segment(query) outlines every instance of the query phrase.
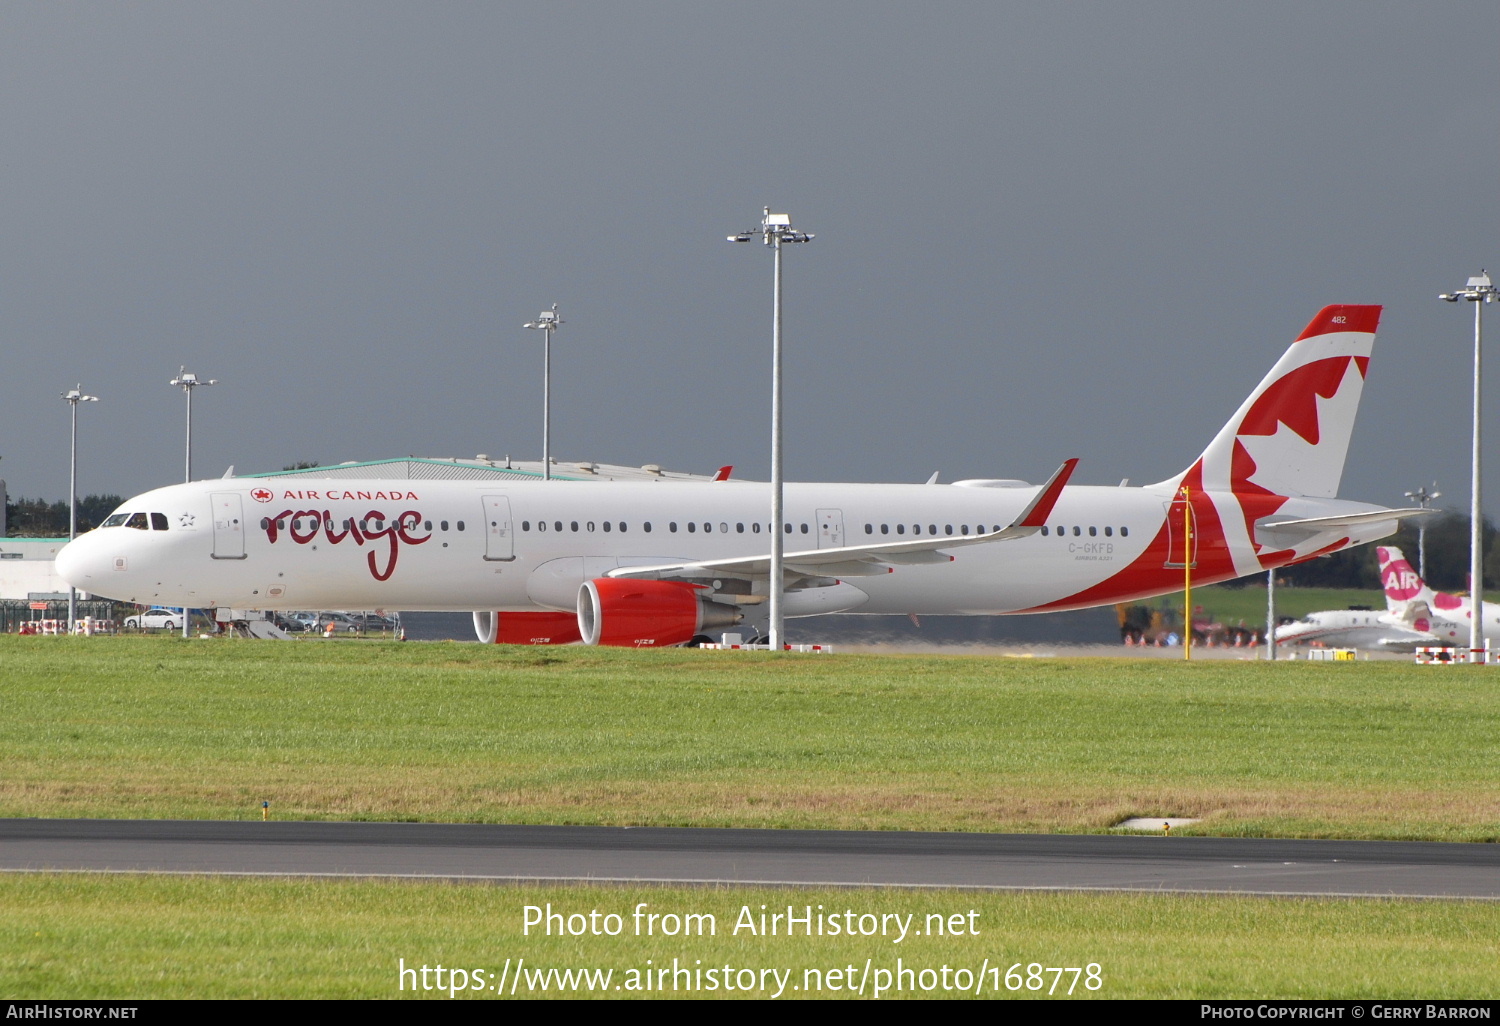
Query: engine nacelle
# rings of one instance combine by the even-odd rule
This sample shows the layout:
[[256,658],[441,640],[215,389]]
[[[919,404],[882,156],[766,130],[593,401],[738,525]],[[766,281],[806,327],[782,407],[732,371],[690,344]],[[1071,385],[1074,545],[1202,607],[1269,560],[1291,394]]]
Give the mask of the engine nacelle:
[[562,612],[498,612],[476,611],[473,615],[476,634],[481,643],[533,645],[557,645],[574,643],[581,640],[577,614]]
[[705,628],[734,625],[744,618],[737,608],[713,602],[705,598],[703,586],[678,581],[636,580],[625,578],[598,578],[584,583],[578,594],[577,626],[585,644],[627,647],[662,647],[684,644]]

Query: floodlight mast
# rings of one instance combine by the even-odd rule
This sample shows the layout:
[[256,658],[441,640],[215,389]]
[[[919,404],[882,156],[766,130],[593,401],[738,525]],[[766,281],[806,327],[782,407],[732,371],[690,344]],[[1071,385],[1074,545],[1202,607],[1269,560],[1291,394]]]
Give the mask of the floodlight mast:
[[184,367],[179,369],[179,375],[170,381],[170,385],[182,387],[186,395],[187,405],[185,464],[185,482],[191,482],[192,432],[192,400],[193,392],[196,387],[217,385],[217,379],[199,379],[194,373],[186,372]]
[[[1436,490],[1436,484],[1434,480],[1430,493],[1424,485],[1415,490],[1403,493],[1406,498],[1417,502],[1423,510],[1430,508],[1428,503],[1441,497],[1442,493]],[[1418,571],[1423,580],[1427,581],[1427,573],[1425,565],[1425,529],[1426,517],[1418,519],[1418,546],[1419,564]]]
[[1470,631],[1470,663],[1482,663],[1486,655],[1483,646],[1481,476],[1481,403],[1482,311],[1486,304],[1500,300],[1500,290],[1494,286],[1489,275],[1482,269],[1480,275],[1470,277],[1465,287],[1452,293],[1441,294],[1439,298],[1453,304],[1462,299],[1474,304],[1473,408],[1471,476]]
[[[73,540],[77,533],[77,499],[76,476],[77,448],[77,411],[79,402],[97,402],[99,397],[83,394],[80,384],[73,389],[61,394],[61,398],[70,404],[71,433],[70,444],[70,464],[69,509],[70,513],[69,540]],[[76,621],[77,589],[70,585],[67,627],[70,636],[74,633]]]
[[769,207],[764,207],[761,227],[729,236],[728,241],[740,243],[749,241],[758,236],[773,252],[773,318],[772,353],[773,375],[772,402],[772,528],[769,585],[769,644],[772,651],[783,651],[784,536],[783,413],[782,390],[783,377],[782,338],[782,245],[810,242],[816,236],[793,228],[787,214],[772,214]]
[[[195,374],[185,371],[185,367],[180,367],[178,376],[171,380],[169,384],[180,387],[185,391],[186,399],[185,482],[191,482],[192,476],[191,468],[192,452],[192,404],[193,392],[196,387],[217,385],[218,379],[199,379]],[[183,638],[190,638],[189,610],[185,605],[182,609],[183,616],[182,633]]]
[[545,310],[540,313],[535,321],[524,323],[523,328],[543,330],[544,336],[543,416],[543,437],[542,454],[543,480],[550,480],[551,459],[550,454],[550,350],[553,332],[563,323],[558,312],[558,304],[554,302],[550,310]]

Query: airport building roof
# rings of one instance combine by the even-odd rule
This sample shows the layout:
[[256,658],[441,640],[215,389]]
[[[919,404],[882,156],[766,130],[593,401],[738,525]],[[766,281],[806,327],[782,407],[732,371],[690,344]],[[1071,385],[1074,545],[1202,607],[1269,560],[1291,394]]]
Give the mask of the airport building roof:
[[[472,459],[412,457],[369,461],[353,461],[328,466],[240,475],[249,478],[282,478],[327,479],[350,478],[406,480],[476,480],[513,479],[536,480],[542,477],[542,462],[513,460],[509,456],[495,460],[482,455]],[[711,481],[711,476],[664,470],[654,464],[632,467],[589,462],[564,462],[552,460],[552,478],[558,480],[583,481]]]

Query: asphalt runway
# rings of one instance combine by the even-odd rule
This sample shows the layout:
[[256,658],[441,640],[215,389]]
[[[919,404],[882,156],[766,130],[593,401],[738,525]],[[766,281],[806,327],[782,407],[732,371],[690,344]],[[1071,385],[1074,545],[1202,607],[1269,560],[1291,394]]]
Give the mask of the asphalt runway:
[[73,871],[422,878],[480,881],[943,887],[1015,890],[1091,890],[1276,895],[1500,899],[1500,844],[1330,841],[1096,835],[1034,835],[371,823],[0,819],[0,871]]

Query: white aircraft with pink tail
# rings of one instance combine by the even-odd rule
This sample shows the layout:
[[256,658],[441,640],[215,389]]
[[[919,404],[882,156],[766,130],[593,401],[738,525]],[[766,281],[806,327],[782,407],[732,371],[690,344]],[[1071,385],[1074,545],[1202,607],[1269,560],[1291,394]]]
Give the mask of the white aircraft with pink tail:
[[1229,580],[1383,538],[1420,509],[1398,510],[1336,498],[1381,308],[1345,304],[1321,310],[1201,454],[1180,474],[1144,487],[1070,485],[1076,460],[1069,460],[1041,487],[1010,480],[969,480],[948,485],[788,483],[783,524],[769,524],[770,486],[754,482],[610,482],[242,478],[191,482],[147,492],[124,503],[102,526],[64,547],[57,560],[58,574],[83,592],[155,605],[264,609],[470,610],[481,640],[533,644],[678,645],[727,626],[763,632],[769,588],[769,532],[785,533],[785,615],[832,613],[990,615],[1075,609],[1143,599],[1180,589],[1187,560],[1198,584]]
[[[1330,610],[1311,613],[1297,622],[1278,627],[1275,634],[1277,643],[1410,651],[1419,646],[1467,646],[1472,605],[1468,597],[1434,591],[1404,557],[1402,550],[1393,546],[1379,546],[1376,550],[1387,606],[1384,612],[1368,610]],[[1490,647],[1500,647],[1500,605],[1484,602],[1481,627]]]

